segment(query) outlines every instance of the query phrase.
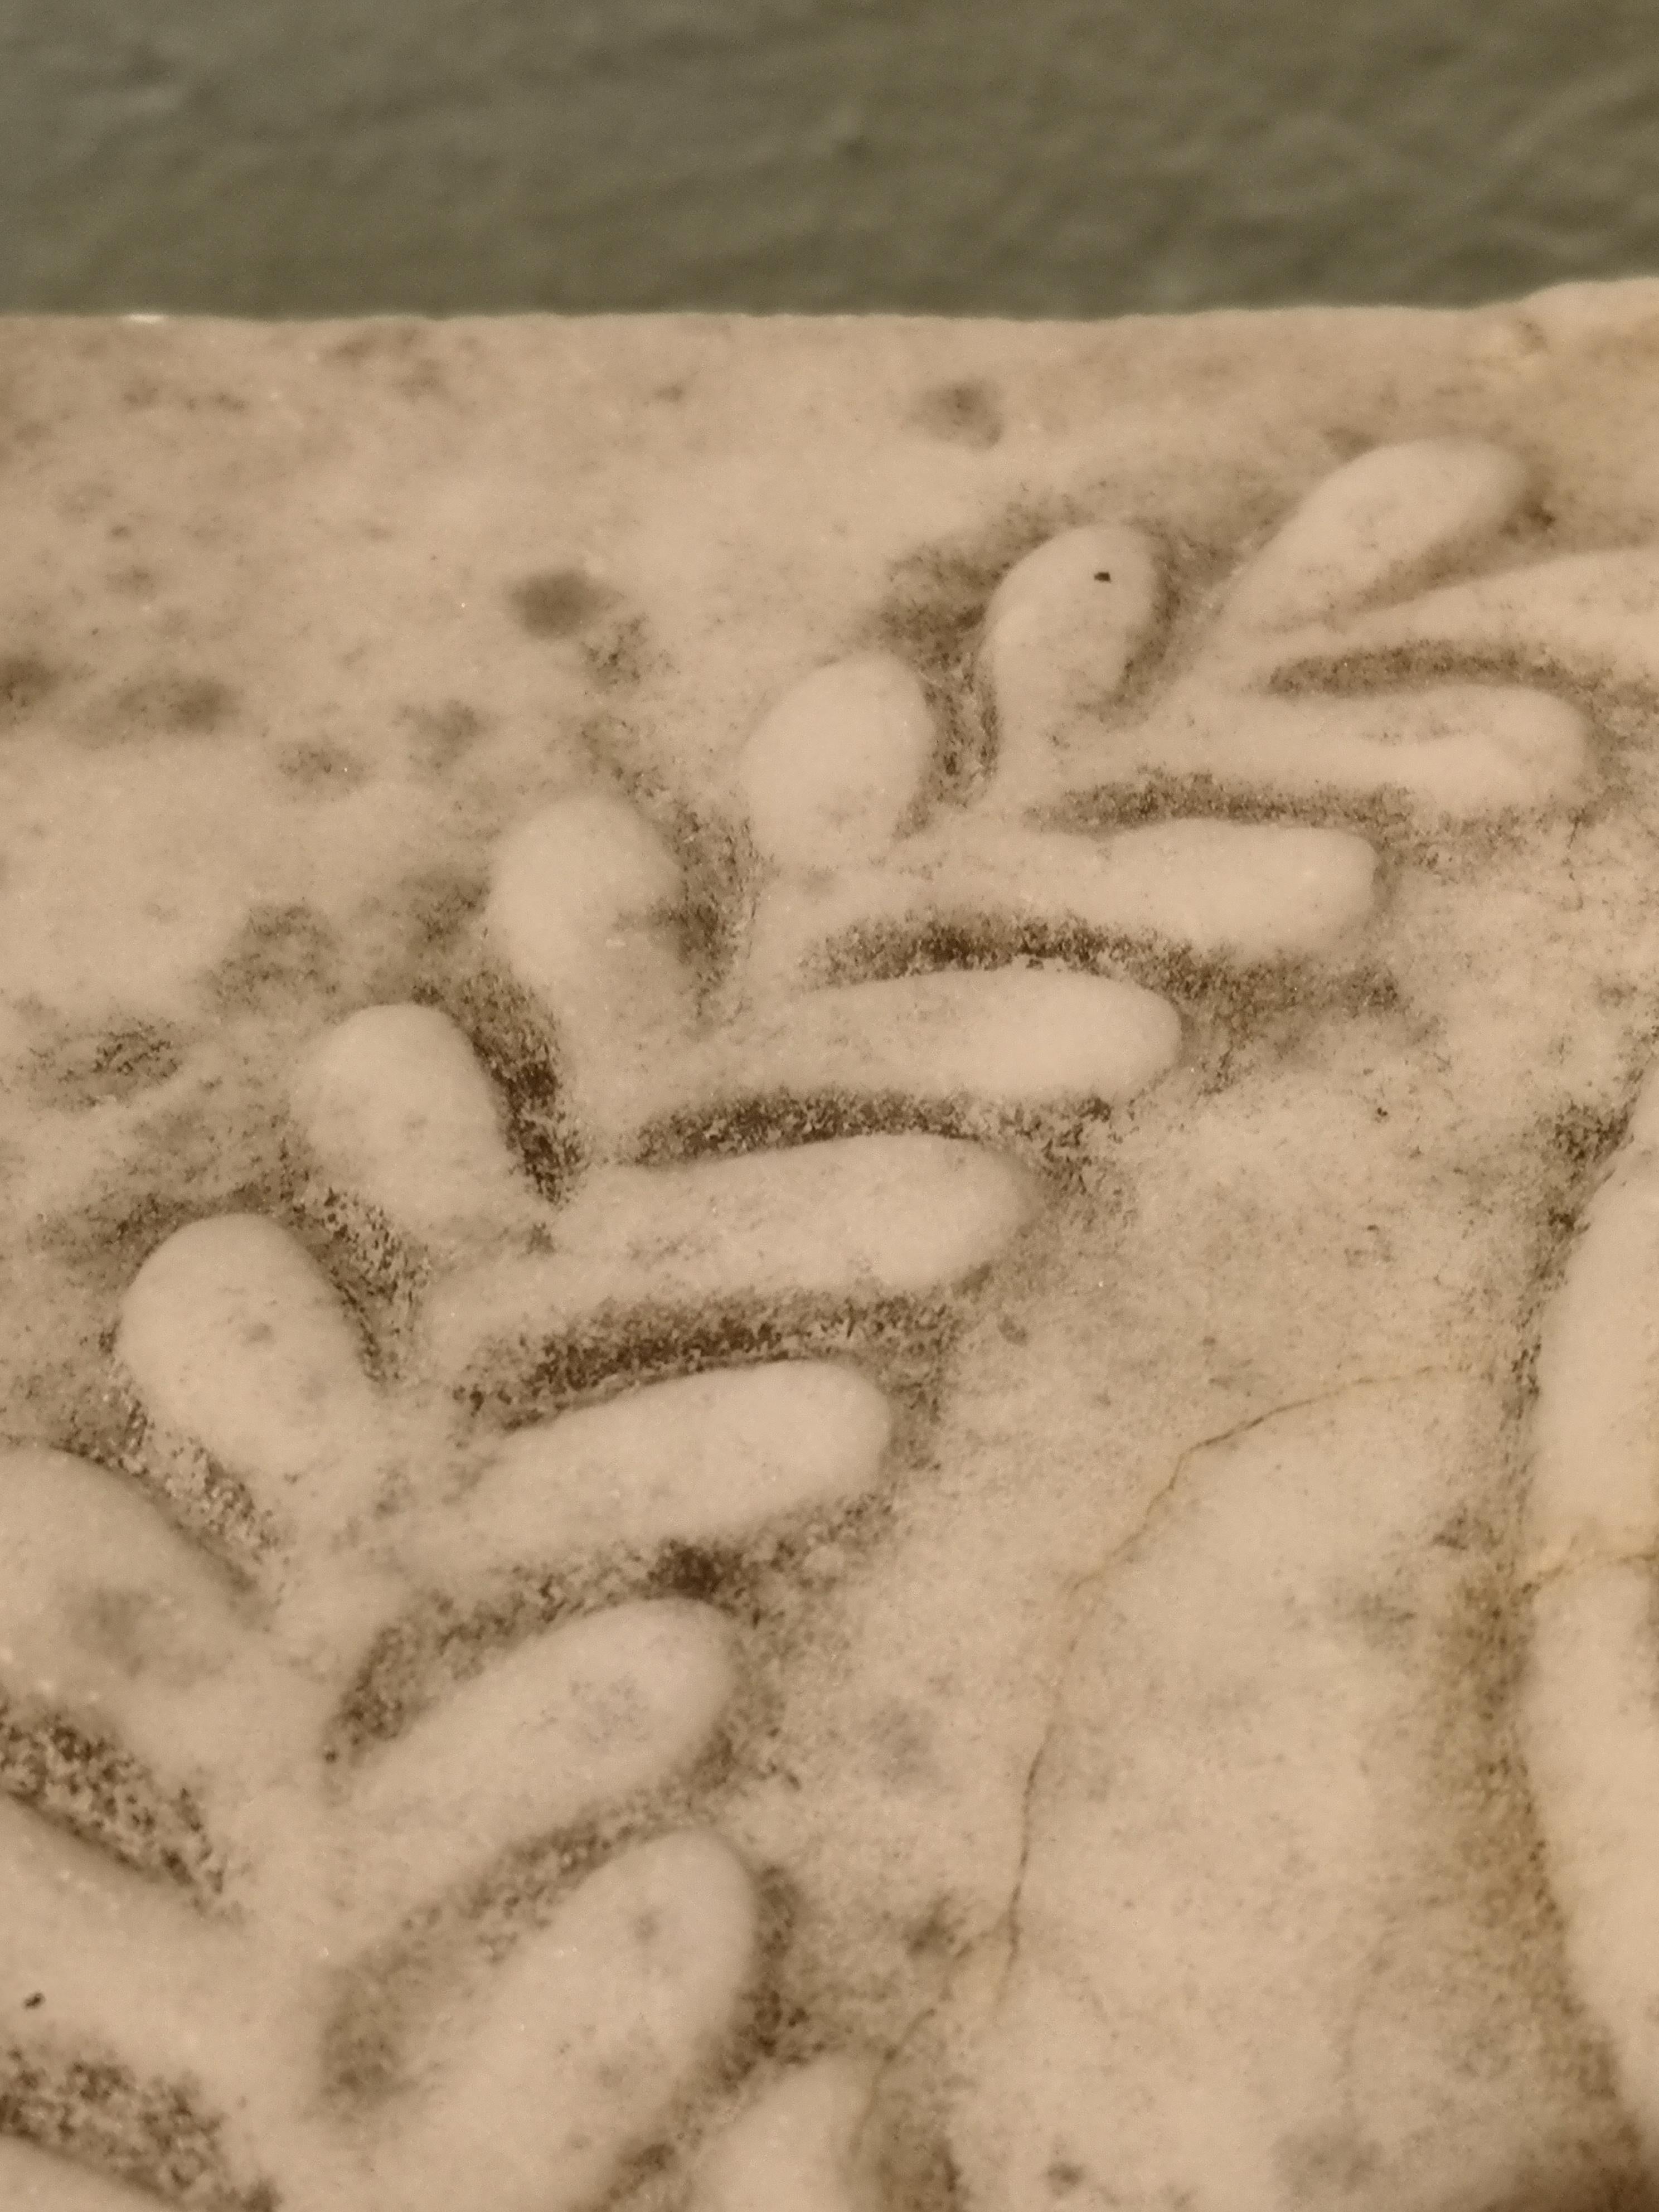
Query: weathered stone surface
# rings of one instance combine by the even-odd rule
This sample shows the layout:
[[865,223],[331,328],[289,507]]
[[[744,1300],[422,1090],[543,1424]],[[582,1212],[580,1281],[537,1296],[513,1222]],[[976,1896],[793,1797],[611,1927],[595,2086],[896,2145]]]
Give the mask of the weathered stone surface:
[[[1650,1068],[1659,1033],[1659,287],[1634,283],[1456,314],[1322,313],[1086,326],[724,321],[0,325],[0,2201],[46,2212],[172,2203],[210,2212],[1059,2212],[1638,2207],[1659,2193],[1659,1115]],[[942,434],[929,392],[982,388],[994,435]]]

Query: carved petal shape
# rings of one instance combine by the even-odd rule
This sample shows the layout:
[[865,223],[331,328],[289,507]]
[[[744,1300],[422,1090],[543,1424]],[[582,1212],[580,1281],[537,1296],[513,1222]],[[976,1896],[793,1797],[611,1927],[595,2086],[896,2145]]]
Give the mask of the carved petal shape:
[[458,1374],[485,1344],[544,1341],[591,1322],[597,1314],[776,1301],[800,1296],[865,1304],[930,1293],[984,1267],[1030,1217],[1033,1186],[1016,1164],[975,1145],[922,1135],[862,1137],[659,1169],[611,1169],[592,1174],[562,1218],[563,1248],[553,1255],[450,1277],[431,1300],[432,1351],[441,1372]]
[[549,1559],[574,1551],[615,1545],[646,1549],[672,1540],[691,1543],[731,1540],[761,1522],[855,1497],[874,1484],[890,1433],[891,1417],[884,1395],[855,1370],[827,1361],[781,1362],[677,1378],[515,1431],[479,1483],[441,1523],[434,1539],[449,1571]]
[[293,1109],[312,1152],[330,1182],[377,1209],[396,1229],[422,1243],[447,1244],[468,1232],[526,1212],[535,1197],[507,1142],[497,1099],[463,1031],[440,1011],[415,1004],[365,1008],[327,1032],[307,1056],[294,1085]]
[[547,1013],[555,1032],[561,1079],[581,1113],[606,1124],[617,1100],[627,1098],[655,1055],[672,1048],[690,1014],[690,988],[675,933],[684,890],[678,864],[652,826],[626,802],[602,794],[586,794],[545,809],[504,840],[497,852],[484,921],[485,952]]
[[720,2141],[705,2165],[692,2200],[692,2212],[882,2212],[877,2185],[868,2160],[860,2156],[860,2138],[868,2118],[877,2069],[864,2059],[837,2055],[793,2069],[769,2082]]
[[1312,636],[1306,641],[1309,665],[1340,654],[1426,650],[1440,660],[1536,672],[1544,682],[1566,678],[1587,686],[1633,693],[1647,704],[1659,697],[1659,549],[1641,546],[1565,557],[1445,586],[1401,607],[1378,611],[1345,625],[1337,645]]
[[1069,726],[1110,698],[1121,684],[1133,653],[1151,628],[1158,607],[1158,581],[1152,549],[1142,532],[1127,526],[1107,524],[1073,529],[1048,541],[1018,563],[1000,582],[987,609],[979,672],[991,696],[997,735],[998,796],[1019,804],[1044,794],[1054,782],[1050,749]]
[[1256,798],[1391,796],[1425,821],[1477,818],[1512,809],[1535,811],[1571,799],[1583,789],[1589,763],[1584,718],[1565,702],[1541,690],[1474,683],[1407,691],[1283,696],[1207,692],[1191,686],[1174,696],[1152,723],[1124,738],[1106,787],[1162,776],[1206,776],[1226,792]]
[[124,1299],[116,1351],[151,1415],[168,1434],[190,1438],[247,1484],[278,1526],[313,1537],[340,1527],[366,1504],[380,1470],[382,1402],[362,1370],[356,1334],[332,1286],[295,1241],[263,1216],[228,1215],[197,1222],[167,1239],[146,1261]]
[[790,690],[767,714],[749,741],[738,765],[738,781],[756,848],[765,860],[787,871],[830,869],[876,857],[890,844],[922,787],[935,743],[933,720],[921,683],[912,670],[892,655],[871,653],[821,666]]
[[1527,471],[1516,457],[1483,441],[1449,437],[1377,447],[1324,478],[1237,580],[1226,602],[1222,620],[1226,633],[1329,620],[1386,594],[1397,596],[1431,580],[1435,571],[1479,551],[1511,516],[1526,493]]
[[501,1850],[550,1832],[665,1779],[702,1748],[735,1686],[729,1630],[720,1613],[704,1606],[665,1600],[624,1604],[580,1619],[519,1647],[445,1698],[355,1776],[342,1821],[351,1877],[366,1910],[387,1918],[486,1864]]
[[618,1856],[586,1881],[488,1982],[480,2005],[453,2008],[443,2024],[447,2045],[471,2029],[462,2050],[432,2055],[425,2092],[373,2146],[372,2167],[351,2203],[378,2212],[447,2212],[475,2204],[495,2212],[584,2212],[604,2197],[627,2158],[650,2144],[720,2048],[750,1973],[756,1936],[756,1905],[747,1874],[726,1844],[700,1832],[670,1834]]
[[[271,2021],[268,1985],[258,1953],[237,1927],[206,1921],[173,1885],[147,1879],[0,1798],[0,2006],[14,2035],[33,2023],[55,2041],[100,2049],[143,2079],[192,2075],[211,2085],[216,2106],[234,2115],[276,2066],[280,2027]],[[43,2000],[37,2016],[24,2002],[37,1991]]]
[[1081,839],[1049,840],[1049,884],[1066,886],[1071,912],[1087,925],[1119,935],[1175,944],[1203,956],[1251,963],[1314,955],[1339,945],[1363,923],[1371,911],[1376,855],[1366,840],[1347,833],[1295,825],[1178,819],[1122,830],[1084,857]]
[[1372,908],[1375,855],[1367,842],[1350,833],[1297,825],[1177,817],[1097,838],[1003,828],[990,836],[915,840],[914,866],[850,876],[820,900],[773,910],[757,952],[757,982],[775,990],[840,938],[903,938],[940,922],[988,951],[1002,942],[1017,948],[1027,936],[1094,940],[1150,940],[1210,958],[1252,963],[1312,956],[1337,947],[1364,921]]
[[21,1449],[0,1458],[0,1688],[29,1703],[49,1707],[98,1735],[111,1735],[156,1771],[202,1794],[215,1775],[241,1767],[249,1724],[258,1716],[258,1735],[269,1744],[281,1684],[228,1579],[169,1525],[134,1481],[100,1467],[53,1451]]
[[685,1063],[684,1106],[709,1098],[769,1095],[884,1097],[928,1103],[959,1100],[1004,1108],[1107,1104],[1127,1099],[1169,1069],[1180,1051],[1180,1019],[1163,999],[1134,985],[1085,975],[1008,969],[989,972],[939,971],[817,990],[794,998],[775,1013],[734,1031]]
[[859,1138],[662,1170],[622,1170],[592,1178],[564,1216],[566,1251],[592,1282],[609,1276],[616,1296],[661,1296],[675,1289],[714,1297],[751,1286],[757,1293],[778,1295],[794,1291],[875,1296],[922,1295],[984,1266],[1030,1217],[1032,1186],[1014,1164],[972,1145],[917,1135]]

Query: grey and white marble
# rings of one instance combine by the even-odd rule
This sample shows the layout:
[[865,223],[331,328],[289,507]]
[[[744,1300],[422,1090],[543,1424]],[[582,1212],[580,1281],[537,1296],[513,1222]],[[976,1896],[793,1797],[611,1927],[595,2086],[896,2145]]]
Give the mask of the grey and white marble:
[[1078,325],[670,319],[319,325],[0,322],[0,2203],[41,2212],[1633,2212],[1659,2194],[1659,284],[1627,283],[1461,313],[1323,312]]

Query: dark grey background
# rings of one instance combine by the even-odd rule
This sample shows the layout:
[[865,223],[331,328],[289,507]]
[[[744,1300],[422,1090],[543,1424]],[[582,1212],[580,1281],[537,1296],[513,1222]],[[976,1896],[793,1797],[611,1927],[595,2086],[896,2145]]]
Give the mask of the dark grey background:
[[1659,0],[0,0],[0,308],[203,310],[270,315],[381,310],[896,309],[1060,315],[1298,301],[1465,302],[1570,278],[1659,270]]

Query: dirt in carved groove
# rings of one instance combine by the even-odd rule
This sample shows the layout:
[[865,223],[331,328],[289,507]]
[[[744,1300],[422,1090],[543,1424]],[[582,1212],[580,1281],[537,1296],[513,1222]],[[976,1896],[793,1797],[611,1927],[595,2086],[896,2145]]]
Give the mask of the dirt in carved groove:
[[[369,1649],[331,1722],[323,1756],[331,1765],[349,1765],[376,1744],[392,1741],[458,1684],[474,1679],[494,1658],[538,1634],[629,1602],[673,1598],[716,1607],[745,1632],[759,1636],[769,1665],[810,1630],[815,1591],[799,1570],[825,1546],[832,1547],[841,1571],[850,1571],[881,1543],[894,1511],[891,1492],[884,1488],[855,1500],[801,1511],[750,1536],[698,1542],[673,1540],[641,1548],[597,1545],[555,1559],[528,1555],[510,1571],[496,1573],[468,1596],[432,1591],[386,1628]],[[902,1468],[915,1463],[916,1448],[902,1441],[893,1455]]]
[[974,661],[988,601],[1002,576],[1023,556],[1056,532],[1084,519],[1080,509],[1064,501],[1017,507],[985,529],[953,544],[921,547],[895,565],[882,599],[865,623],[860,642],[895,653],[915,670],[939,722],[939,738],[927,793],[933,801],[961,799],[983,782],[995,754],[995,732],[988,702],[975,680]]
[[494,966],[481,965],[464,981],[444,1007],[458,1022],[493,1078],[501,1100],[514,1149],[539,1193],[553,1204],[566,1194],[586,1161],[589,1142],[561,1100],[557,1043],[530,994]]
[[122,1100],[163,1083],[178,1072],[183,1057],[178,1031],[168,1026],[136,1021],[130,1025],[114,1025],[93,1035],[69,1037],[35,1054],[30,1079],[44,1103],[62,1103],[72,1109],[94,1108],[109,1100]]
[[99,2166],[190,2212],[281,2212],[283,2193],[268,2180],[238,2184],[232,2177],[224,2142],[225,2123],[198,2110],[189,2087],[141,2081],[122,2065],[71,2057],[38,2044],[28,2050],[0,2046],[0,2136],[15,2135],[91,2166]]
[[1286,959],[1249,964],[1203,954],[1160,940],[1108,933],[1079,921],[965,915],[938,915],[919,924],[863,926],[826,944],[821,957],[827,978],[849,983],[950,969],[987,970],[1012,967],[1052,967],[1120,978],[1158,992],[1182,1008],[1241,1025],[1259,1016],[1393,1013],[1403,1004],[1399,980],[1384,968],[1366,961],[1310,969],[1308,963]]
[[210,1899],[223,1893],[226,1869],[210,1838],[200,1809],[185,1790],[166,1796],[145,1766],[118,1746],[50,1715],[0,1701],[0,1790],[78,1837],[112,1850],[129,1864]]
[[940,1362],[963,1322],[961,1304],[905,1297],[854,1306],[828,1297],[767,1301],[709,1302],[680,1308],[600,1309],[579,1331],[562,1334],[540,1345],[528,1340],[492,1347],[477,1362],[457,1394],[473,1413],[502,1428],[514,1428],[565,1407],[602,1401],[642,1384],[711,1370],[849,1352],[867,1359],[885,1389],[924,1404],[937,1388]]
[[[823,951],[811,980],[1054,965],[1130,978],[1180,1009],[1188,1036],[1170,1089],[1109,1118],[1089,1099],[1075,1110],[995,1112],[899,1083],[878,1097],[834,1087],[721,1097],[647,1124],[643,1138],[583,1127],[561,1086],[562,1008],[540,1006],[511,975],[489,973],[477,956],[485,860],[456,842],[403,856],[374,927],[405,945],[375,969],[371,1000],[408,998],[458,1016],[501,1100],[514,1155],[556,1209],[592,1165],[629,1158],[635,1166],[927,1130],[1010,1150],[1052,1175],[1047,1258],[1039,1237],[999,1274],[976,1270],[915,1299],[860,1285],[857,1296],[710,1298],[701,1305],[652,1301],[590,1314],[576,1326],[514,1317],[467,1375],[424,1373],[420,1322],[453,1256],[397,1223],[283,1123],[275,1103],[258,1152],[264,1181],[216,1165],[220,1180],[179,1211],[216,1124],[199,1104],[169,1126],[189,1151],[171,1178],[152,1171],[168,1137],[161,1115],[143,1139],[147,1206],[82,1210],[61,1203],[38,1249],[54,1264],[118,1280],[180,1223],[246,1192],[250,1209],[281,1221],[366,1324],[363,1371],[384,1390],[388,1433],[424,1388],[434,1455],[473,1453],[482,1463],[502,1432],[675,1376],[822,1358],[856,1366],[890,1398],[904,1431],[873,1491],[847,1510],[763,1523],[740,1541],[597,1545],[579,1557],[518,1560],[480,1593],[441,1585],[420,1594],[358,1654],[325,1752],[343,1804],[352,1769],[393,1742],[454,1685],[543,1628],[646,1598],[714,1609],[743,1650],[743,1688],[685,1771],[609,1806],[592,1821],[506,1849],[477,1881],[463,1881],[421,1908],[417,1928],[359,1962],[319,2050],[325,2104],[336,2120],[388,2107],[404,2084],[399,2035],[446,1974],[508,1959],[591,1877],[676,1823],[734,1835],[757,1889],[763,1934],[714,2072],[685,2088],[621,2159],[593,2203],[657,2208],[684,2196],[690,2162],[779,2068],[872,2043],[886,2062],[874,2129],[887,2212],[961,2212],[988,2194],[958,2141],[957,2094],[977,2095],[981,2053],[916,2022],[912,1996],[933,2002],[996,1889],[996,1795],[1027,1771],[996,1698],[949,1679],[951,1622],[927,1605],[960,1577],[969,1643],[997,1628],[1003,1607],[1042,1619],[1050,1595],[1022,1550],[1026,1528],[1062,1510],[1061,1566],[1074,1572],[1103,1503],[1130,1479],[1137,1437],[1125,1437],[1121,1363],[1159,1365],[1135,1307],[1175,1312],[1156,1228],[1134,1246],[1144,1279],[1126,1285],[1122,1260],[1142,1198],[1165,1207],[1168,1251],[1185,1251],[1188,1213],[1203,1212],[1216,1266],[1195,1270],[1186,1346],[1160,1412],[1170,1434],[1216,1432],[1210,1394],[1273,1396],[1279,1346],[1226,1339],[1239,1249],[1258,1255],[1257,1288],[1292,1338],[1305,1319],[1297,1301],[1348,1298],[1358,1335],[1374,1249],[1341,1250],[1337,1286],[1308,1295],[1310,1252],[1339,1250],[1349,1194],[1338,1174],[1316,1183],[1322,1111],[1343,1080],[1378,1085],[1360,1126],[1407,1127],[1407,1109],[1368,1064],[1410,1029],[1415,1048],[1443,1017],[1426,925],[1405,963],[1392,959],[1389,899],[1352,957],[1255,963],[1196,952],[1178,933],[1134,941],[1045,919],[1005,925],[975,914],[932,915],[917,929],[854,931]],[[527,667],[586,689],[595,711],[550,731],[579,763],[590,731],[607,726],[622,764],[605,770],[663,835],[686,884],[674,915],[694,1010],[708,1021],[740,993],[744,938],[759,874],[718,775],[684,792],[664,762],[676,759],[673,687],[696,670],[696,532],[674,551],[683,600],[649,609],[598,579],[649,572],[578,499],[539,555],[514,537],[463,623],[478,556],[465,550],[451,577],[435,556],[434,633],[453,620],[449,656],[398,672],[378,711],[414,763],[423,799],[451,805],[456,779],[492,773],[526,714],[513,688]],[[892,570],[875,613],[823,635],[878,642],[919,673],[939,718],[939,746],[905,827],[945,801],[938,820],[994,779],[998,730],[978,656],[987,602],[1012,563],[1074,523],[1152,518],[1164,593],[1109,708],[1110,727],[1133,714],[1200,634],[1238,548],[1237,516],[1259,507],[1264,536],[1294,505],[1297,469],[1330,446],[1315,428],[1253,444],[1245,489],[1198,485],[1165,529],[1157,484],[1133,441],[1096,454],[1091,489],[1043,486],[981,530],[924,549]],[[52,1079],[90,1115],[189,1070],[202,1006],[291,1038],[295,1056],[362,999],[337,903],[283,887],[223,939],[193,979],[198,1008],[149,1050],[137,1016],[68,1030],[72,1051]],[[1326,793],[1282,801],[1224,766],[1213,777],[1102,779],[1031,814],[1025,827],[1107,830],[1142,819],[1340,823],[1382,848],[1383,889],[1449,853],[1458,893],[1480,896],[1489,866],[1508,890],[1528,851],[1526,822],[1427,829],[1409,787],[1387,785],[1346,800]],[[1513,1766],[1502,1743],[1516,1656],[1506,1642],[1501,1530],[1449,1515],[1444,1549],[1466,1559],[1458,1630],[1447,1629],[1443,1668],[1464,1703],[1446,1715],[1443,1800],[1472,1838],[1520,1833]],[[975,472],[1007,465],[1015,439],[1060,405],[1060,385],[1036,406],[1018,375],[994,382],[955,372],[943,353],[908,368],[883,418],[918,467],[988,483]],[[467,343],[398,328],[331,345],[332,374],[351,368],[397,398],[452,398],[465,387]],[[1120,1174],[1121,1202],[1084,1220],[1074,1170],[1160,1139],[1160,1116],[1212,1117],[1218,1159],[1200,1161],[1187,1193]],[[1363,2204],[1377,2168],[1352,2130],[1287,2128],[1279,2184],[1285,2204],[1322,2203],[1334,2191]],[[1546,1950],[1556,1940],[1525,1869],[1494,1864],[1473,1944]],[[387,791],[397,764],[373,752],[361,699],[341,709],[363,750],[289,756],[294,802],[335,809],[358,757]],[[191,1440],[136,1427],[131,1464],[155,1476],[176,1447],[176,1480],[210,1492],[267,1481],[256,1439],[247,1470],[190,1457]],[[731,571],[770,610],[793,592],[782,537],[800,549],[836,536],[833,519],[767,524],[766,559]],[[1109,2185],[1063,2145],[1033,2167],[1057,2203]],[[970,1701],[981,1740],[969,1778],[953,1774],[939,1740],[953,1699]],[[854,1942],[834,1942],[817,1877],[844,1865]],[[558,1250],[557,1214],[537,1231],[492,1224],[482,1249]],[[721,380],[653,367],[651,390],[678,392],[688,416]],[[947,1876],[931,1869],[908,1890],[906,1858],[943,1836],[958,1848]],[[1000,1481],[1018,1486],[1018,1522],[999,1544],[986,1504]],[[830,1678],[805,1719],[787,1702],[799,1670],[811,1662]],[[270,708],[256,667],[246,696],[224,708],[252,729]],[[1557,1228],[1581,1201],[1567,1179],[1538,1201]],[[861,1679],[881,1650],[903,1687],[884,1700]],[[1215,1113],[1225,1056],[1246,1039],[1225,1121]],[[877,1641],[888,1623],[872,1613],[915,1613],[917,1644]],[[172,2187],[180,2201],[219,2206],[204,2168]],[[1350,394],[1340,433],[1364,456],[1365,407]],[[881,1562],[907,1543],[906,1597],[878,1581]],[[1000,1660],[999,1690],[1016,1692],[1033,1655]],[[862,1861],[873,1821],[891,1818],[889,1850]],[[1547,2010],[1563,2001],[1544,1975],[1522,1998]],[[526,439],[527,481],[547,465],[548,439]],[[148,702],[158,722],[187,727],[175,698]],[[724,623],[731,579],[717,561],[708,570]],[[767,641],[776,665],[793,665],[792,636]],[[696,707],[713,724],[726,711],[717,686]],[[1404,1633],[1383,1607],[1370,1623],[1376,1638]],[[1586,2074],[1584,2097],[1599,2114],[1606,2091]],[[1607,2205],[1637,2201],[1603,2175]],[[213,705],[198,703],[198,734],[211,735]],[[1014,1347],[1018,1372],[994,1366],[999,1347]],[[1556,1149],[1565,1162],[1577,1141],[1564,1123]],[[338,659],[343,690],[356,680],[349,651]],[[1354,1028],[1348,1060],[1328,1036]],[[809,1856],[831,1834],[843,1857]],[[12,2124],[44,2130],[38,2105]]]
[[902,1092],[854,1093],[826,1091],[731,1097],[667,1118],[642,1130],[632,1155],[643,1164],[666,1164],[707,1157],[730,1157],[872,1134],[919,1133],[987,1143],[1062,1174],[1087,1152],[1089,1128],[1109,1121],[1111,1108],[1094,1099],[1013,1110],[982,1103],[965,1094],[931,1099]]
[[[1531,1169],[1528,1211],[1535,1246],[1532,1305],[1534,1314],[1559,1280],[1563,1266],[1580,1229],[1584,1210],[1628,1136],[1630,1108],[1587,1103],[1572,1106],[1552,1116],[1530,1135],[1523,1154]],[[1528,1354],[1526,1370],[1529,1376],[1536,1348]]]

